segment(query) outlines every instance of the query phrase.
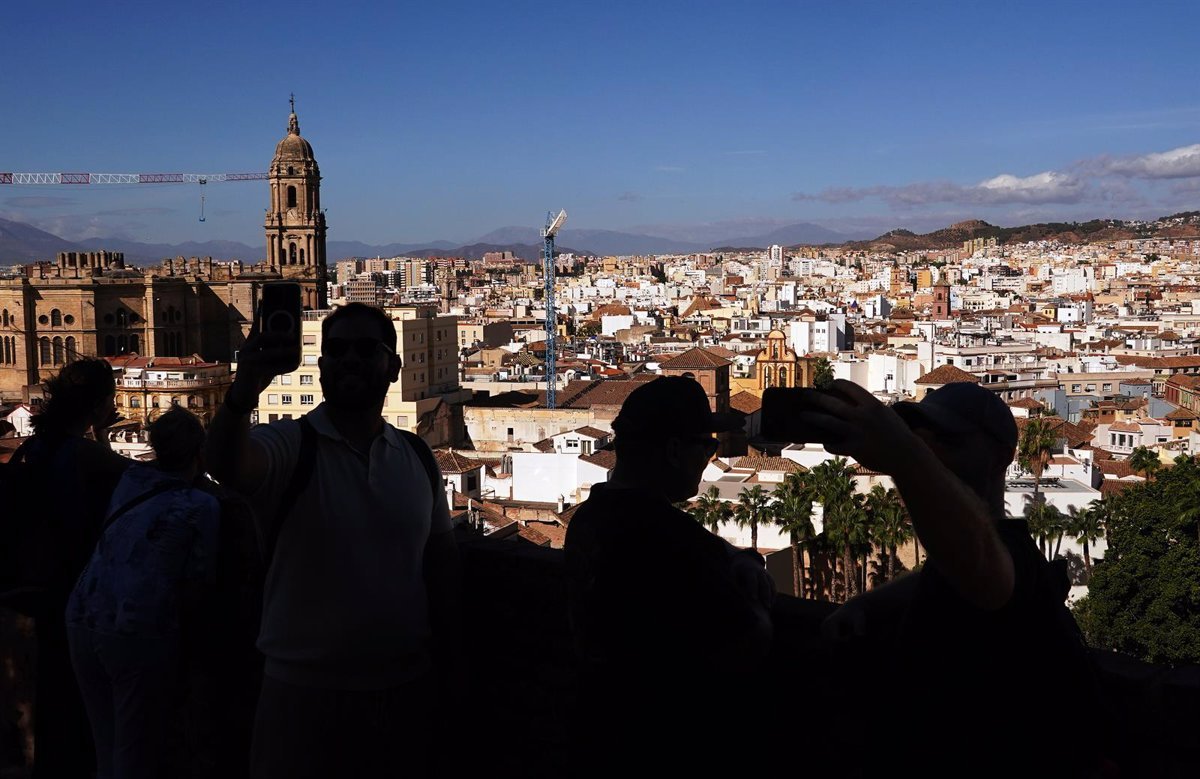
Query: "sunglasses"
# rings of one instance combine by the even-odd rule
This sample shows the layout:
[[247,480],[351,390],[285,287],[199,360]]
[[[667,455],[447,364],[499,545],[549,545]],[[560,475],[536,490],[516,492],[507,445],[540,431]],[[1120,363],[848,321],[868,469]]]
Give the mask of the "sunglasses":
[[388,354],[394,354],[393,350],[381,341],[377,339],[367,337],[350,339],[334,337],[323,339],[321,350],[323,355],[334,358],[343,358],[352,351],[361,359],[369,359],[375,356],[376,352],[381,350]]

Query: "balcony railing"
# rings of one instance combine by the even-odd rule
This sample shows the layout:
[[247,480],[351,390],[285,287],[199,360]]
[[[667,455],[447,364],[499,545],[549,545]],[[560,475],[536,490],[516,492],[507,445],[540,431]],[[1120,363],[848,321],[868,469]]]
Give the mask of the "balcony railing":
[[231,382],[232,376],[224,376],[222,377],[204,377],[192,379],[145,380],[139,379],[121,379],[118,383],[118,387],[128,389],[144,388],[149,389],[188,389],[217,386]]

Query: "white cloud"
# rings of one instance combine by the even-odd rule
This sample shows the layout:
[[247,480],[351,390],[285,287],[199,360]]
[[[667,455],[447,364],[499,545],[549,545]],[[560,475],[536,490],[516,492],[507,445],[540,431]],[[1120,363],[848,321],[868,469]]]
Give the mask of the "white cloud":
[[1009,174],[1002,174],[981,182],[975,188],[968,188],[965,192],[972,200],[967,202],[990,203],[1077,203],[1085,194],[1086,184],[1076,176],[1054,171],[1047,171],[1025,177],[1019,177]]
[[1098,166],[1102,172],[1135,178],[1154,179],[1170,179],[1200,177],[1200,143],[1161,152],[1122,158],[1100,158]]
[[797,193],[792,200],[801,201],[817,200],[828,203],[843,203],[878,198],[897,208],[911,208],[937,203],[1000,205],[1017,203],[1036,204],[1061,203],[1077,203],[1088,195],[1088,187],[1084,181],[1070,174],[1048,171],[1021,178],[1011,174],[1001,174],[974,185],[961,185],[946,181],[920,182],[899,186],[879,186],[860,188],[833,187],[816,194]]

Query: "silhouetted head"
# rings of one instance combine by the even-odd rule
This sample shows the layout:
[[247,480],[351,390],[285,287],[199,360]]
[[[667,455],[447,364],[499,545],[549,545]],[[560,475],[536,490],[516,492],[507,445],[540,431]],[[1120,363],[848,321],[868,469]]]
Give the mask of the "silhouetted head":
[[336,309],[323,320],[321,354],[319,362],[321,384],[326,402],[343,409],[368,411],[382,403],[390,385],[398,379],[402,361],[396,353],[396,331],[391,318],[381,309],[359,303],[351,303]]
[[112,366],[104,359],[87,358],[68,363],[57,375],[46,382],[43,388],[45,396],[40,412],[31,420],[37,433],[54,433],[63,434],[82,425],[86,426],[89,421],[110,416],[115,410],[114,402],[116,385]]
[[720,445],[712,434],[740,429],[743,421],[735,415],[712,413],[705,391],[694,379],[683,377],[662,377],[642,385],[629,394],[613,424],[618,469],[624,474],[639,474],[642,481],[656,484],[673,503],[695,496],[704,468]]
[[997,394],[975,383],[965,382],[948,384],[928,393],[919,403],[905,402],[896,404],[895,410],[935,453],[942,463],[984,499],[993,498],[998,487],[1002,492],[1005,472],[1014,456],[1018,438],[1017,426],[1010,410]]
[[188,472],[195,468],[197,473],[203,471],[203,453],[206,435],[202,424],[195,415],[180,407],[174,407],[153,421],[148,428],[151,447],[155,453],[157,467],[164,471],[176,473]]

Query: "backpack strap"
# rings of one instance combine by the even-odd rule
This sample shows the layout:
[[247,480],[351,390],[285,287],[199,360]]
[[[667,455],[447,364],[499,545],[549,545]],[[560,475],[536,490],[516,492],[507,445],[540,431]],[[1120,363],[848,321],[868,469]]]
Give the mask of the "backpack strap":
[[305,415],[300,418],[301,441],[296,464],[271,523],[265,530],[261,546],[264,569],[269,568],[278,539],[284,525],[299,497],[305,490],[311,481],[315,469],[317,450],[317,436],[315,428]]
[[403,437],[417,454],[426,472],[432,495],[435,501],[440,493],[442,488],[438,467],[432,451],[426,442],[416,434],[406,430],[396,428],[397,432]]
[[147,491],[128,501],[107,517],[101,529],[101,535],[121,517],[137,506],[160,494],[177,489],[187,489],[189,485],[176,481],[167,481],[159,484]]

